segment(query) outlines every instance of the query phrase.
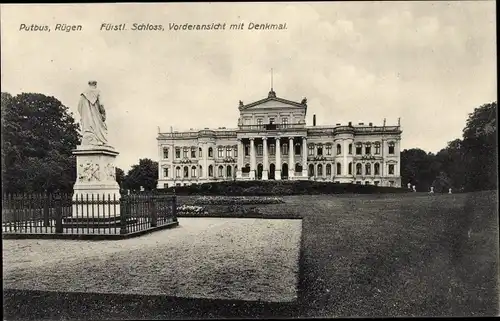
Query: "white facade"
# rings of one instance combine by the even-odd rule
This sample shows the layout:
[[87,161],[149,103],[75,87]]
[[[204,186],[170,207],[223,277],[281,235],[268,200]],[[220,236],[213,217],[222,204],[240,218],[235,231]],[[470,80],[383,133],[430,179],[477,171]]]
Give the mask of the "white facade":
[[327,126],[306,126],[305,120],[307,109],[306,98],[300,103],[276,97],[275,92],[271,89],[267,98],[245,105],[240,101],[238,127],[233,129],[222,128],[158,134],[159,171],[158,188],[163,188],[201,183],[234,180],[310,180],[401,187],[400,166],[400,142],[402,130],[400,126],[378,126],[358,124]]

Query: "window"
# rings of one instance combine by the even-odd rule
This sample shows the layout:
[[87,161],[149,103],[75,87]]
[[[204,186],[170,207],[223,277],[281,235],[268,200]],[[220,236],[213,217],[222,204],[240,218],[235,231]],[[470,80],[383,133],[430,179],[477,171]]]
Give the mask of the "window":
[[332,146],[328,144],[327,146],[326,144],[326,155],[331,155],[332,151]]
[[349,144],[348,147],[348,151],[349,155],[352,155],[352,144]]
[[293,147],[295,147],[295,155],[301,155],[301,148],[300,144],[297,144]]
[[288,122],[288,118],[282,118],[282,126],[283,128],[287,128]]
[[351,161],[348,165],[348,174],[351,175],[352,175],[352,163]]
[[341,163],[337,163],[336,165],[337,175],[341,175]]
[[181,152],[180,148],[176,148],[175,152],[175,156],[177,159],[181,157]]
[[371,165],[372,164],[369,163],[365,164],[365,175],[371,175]]
[[218,149],[218,158],[223,158],[223,149],[224,148],[220,147]]
[[200,146],[199,151],[199,158],[202,158],[203,152],[202,154],[202,149]]
[[369,181],[365,181],[365,185],[370,185],[370,182]]
[[315,176],[314,175],[314,166],[315,165],[311,164],[309,166],[309,177]]
[[357,163],[356,166],[356,175],[362,175],[362,167],[361,163]]
[[303,169],[301,164],[300,163],[296,163],[295,166],[295,172],[297,173],[301,173]]
[[258,156],[262,156],[263,154],[263,145],[261,144],[260,143],[257,147],[257,154]]
[[374,181],[374,185],[377,186],[378,186],[380,182],[378,181]]
[[232,176],[232,170],[231,166],[228,165],[226,169],[226,177],[231,178]]
[[317,174],[318,176],[322,176],[323,174],[323,168],[322,164],[318,164],[317,169]]
[[314,154],[314,147],[313,145],[309,145],[308,148],[308,154],[309,156],[313,156]]
[[395,152],[395,144],[393,143],[389,143],[389,154],[394,154]]
[[202,177],[203,176],[203,172],[201,164],[199,167],[199,177]]
[[250,154],[250,147],[247,143],[244,147],[244,150],[245,156],[249,156]]
[[163,176],[165,177],[169,177],[169,168],[163,168]]
[[262,118],[258,118],[257,121],[257,125],[260,127],[258,128],[262,127],[262,125],[263,121]]
[[196,148],[192,147],[194,148],[191,148],[191,158],[196,158]]
[[357,145],[356,148],[356,155],[361,155],[362,153],[362,147],[361,145]]
[[208,175],[209,177],[213,177],[213,166],[211,165],[209,165],[208,170]]
[[390,175],[393,175],[394,173],[394,164],[389,164],[388,171]]
[[380,165],[379,163],[375,163],[374,166],[374,175],[380,175]]
[[232,157],[232,149],[231,147],[227,147],[226,150],[226,157]]
[[275,146],[274,144],[270,144],[270,155],[275,155]]
[[208,157],[211,157],[209,158],[213,157],[213,148],[211,147],[209,147],[208,152]]
[[163,150],[163,157],[164,159],[168,159],[169,157],[169,149],[168,147],[164,147]]
[[317,154],[318,156],[322,156],[323,154],[323,149],[321,145],[317,147]]
[[381,144],[377,143],[375,145],[375,154],[378,155],[380,154],[380,145]]
[[269,124],[274,124],[275,122],[275,118],[269,118]]
[[238,148],[236,148],[238,147],[234,148],[234,157],[238,157]]
[[337,155],[341,155],[341,145],[339,144],[337,144]]
[[331,175],[331,164],[327,164],[326,167],[326,175],[329,176]]
[[289,150],[288,148],[288,144],[284,143],[282,146],[282,154],[284,155],[288,155]]
[[188,149],[186,146],[183,150],[183,158],[188,158]]
[[370,155],[371,153],[371,147],[372,146],[368,145],[366,146],[365,147],[365,154]]
[[223,166],[221,166],[223,165],[219,166],[218,171],[218,175],[219,177],[223,177]]
[[180,167],[176,167],[176,178],[180,178],[181,176],[181,174]]
[[191,177],[196,177],[196,168],[194,165],[191,169]]
[[190,177],[189,176],[189,169],[186,165],[184,168],[184,178]]

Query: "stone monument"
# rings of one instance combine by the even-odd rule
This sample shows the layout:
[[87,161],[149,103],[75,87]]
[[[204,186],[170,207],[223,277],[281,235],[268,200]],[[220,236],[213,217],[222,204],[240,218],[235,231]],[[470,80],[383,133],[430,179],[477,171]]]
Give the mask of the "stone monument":
[[109,205],[108,200],[120,201],[120,189],[115,177],[115,159],[118,154],[108,143],[107,136],[106,115],[101,94],[97,87],[97,81],[88,81],[89,87],[81,93],[78,108],[82,137],[82,143],[72,152],[76,156],[77,170],[77,177],[74,186],[73,202],[78,202],[73,205],[72,217],[66,219],[67,223],[84,222],[89,223],[91,219],[95,223],[95,218],[102,223],[119,223],[120,209],[119,202]]
[[429,193],[432,194],[434,193],[434,187],[431,186],[430,189]]

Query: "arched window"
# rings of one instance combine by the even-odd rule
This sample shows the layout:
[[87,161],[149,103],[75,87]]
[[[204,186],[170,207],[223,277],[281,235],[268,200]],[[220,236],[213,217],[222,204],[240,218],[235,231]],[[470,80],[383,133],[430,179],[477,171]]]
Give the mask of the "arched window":
[[353,166],[351,161],[348,165],[348,174],[351,175],[352,175],[352,166]]
[[371,175],[371,165],[372,164],[369,163],[365,164],[365,175]]
[[203,172],[201,164],[199,167],[199,177],[202,177],[203,176]]
[[191,177],[196,177],[196,166],[192,166],[191,171]]
[[213,157],[213,148],[211,147],[209,147],[208,152],[208,157]]
[[377,142],[374,144],[375,148],[375,154],[378,155],[380,154],[380,142]]
[[227,165],[226,172],[226,177],[230,178],[231,176],[232,178],[232,167],[229,165]]
[[184,169],[184,178],[190,177],[189,176],[189,170],[188,166],[185,166]]
[[388,150],[389,154],[394,154],[395,152],[395,143],[393,142],[389,142]]
[[362,175],[362,167],[361,163],[357,163],[356,166],[356,175]]
[[181,176],[181,169],[180,167],[176,167],[176,178],[180,178]]
[[371,143],[369,142],[368,141],[365,145],[365,153],[366,155],[370,155],[371,153]]
[[323,168],[322,164],[318,164],[317,169],[317,174],[318,176],[322,176],[323,174]]
[[232,148],[231,146],[227,146],[226,149],[226,157],[232,157]]
[[311,164],[309,166],[309,177],[315,176],[314,175],[314,166],[315,165]]
[[336,166],[336,171],[337,175],[341,175],[341,163],[337,163]]
[[327,164],[326,167],[326,175],[329,176],[331,175],[331,164]]
[[223,158],[223,149],[224,151],[223,147],[219,147],[218,150],[218,156],[216,157],[220,158]]
[[341,145],[339,144],[338,143],[336,149],[337,147],[337,155],[341,155]]
[[202,158],[203,154],[202,152],[202,148],[200,146],[199,151],[199,158]]
[[295,172],[300,173],[302,172],[302,165],[300,163],[296,163],[295,166]]
[[208,173],[209,177],[213,177],[214,176],[213,173],[213,165],[209,165],[208,169]]
[[375,163],[374,166],[374,175],[380,175],[380,165],[379,163]]
[[220,165],[218,169],[218,177],[223,177],[223,169],[224,169],[222,165]]
[[192,147],[191,150],[191,158],[196,158],[196,147]]
[[351,155],[352,155],[352,146],[353,148],[352,144],[349,144],[348,147],[348,154]]

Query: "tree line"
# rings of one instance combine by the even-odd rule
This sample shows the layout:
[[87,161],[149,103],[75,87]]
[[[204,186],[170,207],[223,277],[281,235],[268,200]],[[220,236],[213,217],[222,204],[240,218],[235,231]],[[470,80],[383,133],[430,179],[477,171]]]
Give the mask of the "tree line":
[[[81,142],[78,124],[69,110],[57,98],[37,93],[23,93],[15,96],[1,92],[2,134],[2,190],[9,193],[60,192],[71,192],[76,178],[76,160],[71,151]],[[418,191],[428,191],[432,185],[436,192],[444,192],[451,188],[457,191],[472,191],[497,189],[497,103],[493,102],[478,107],[470,114],[463,130],[462,138],[453,141],[436,154],[416,148],[401,151],[401,171],[403,187],[410,183],[416,186]],[[152,190],[156,188],[158,177],[158,163],[148,158],[143,158],[126,173],[121,168],[116,168],[116,178],[122,190],[138,190],[142,187],[146,190]]]

